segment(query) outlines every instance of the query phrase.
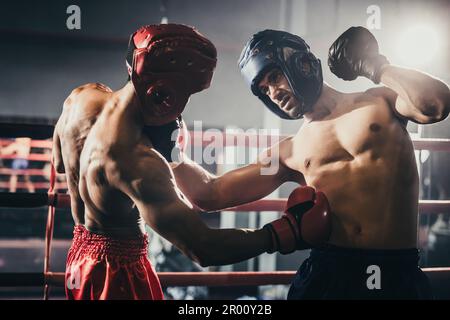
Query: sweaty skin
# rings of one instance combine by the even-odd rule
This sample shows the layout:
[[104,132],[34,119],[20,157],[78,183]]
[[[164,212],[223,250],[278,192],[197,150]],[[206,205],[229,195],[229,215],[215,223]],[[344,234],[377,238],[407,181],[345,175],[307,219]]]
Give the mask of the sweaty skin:
[[91,83],[74,89],[64,103],[62,112],[55,127],[53,138],[52,158],[57,172],[66,174],[68,189],[71,196],[71,208],[72,214],[75,224],[85,224],[85,208],[78,188],[79,184],[79,159],[87,136],[108,98],[112,92],[110,88],[98,83]]
[[[211,211],[238,205],[259,199],[269,194],[286,181],[293,181],[312,186],[324,192],[329,200],[333,214],[332,233],[329,243],[339,246],[361,248],[396,249],[417,247],[418,183],[418,176],[412,143],[406,128],[407,120],[425,124],[441,121],[447,117],[450,107],[450,95],[448,85],[421,72],[388,65],[383,71],[381,79],[386,86],[352,94],[341,93],[324,84],[321,96],[310,112],[306,113],[301,127],[295,135],[280,142],[275,148],[279,147],[280,168],[274,176],[260,175],[260,171],[266,164],[261,159],[251,165],[231,171],[221,176],[211,175],[188,159],[174,169],[178,185],[191,201],[203,209]],[[271,100],[288,113],[295,114],[299,107],[284,75],[273,77],[269,71],[260,83],[260,88]],[[275,152],[274,146],[268,152]]]
[[83,224],[89,231],[114,237],[144,233],[144,222],[184,252],[187,256],[204,266],[234,263],[260,254],[268,250],[271,245],[270,234],[265,230],[227,229],[214,230],[205,225],[199,215],[185,199],[175,184],[174,178],[168,162],[155,150],[143,132],[144,125],[152,125],[155,118],[150,105],[142,108],[130,82],[115,93],[101,85],[91,84],[75,89],[65,103],[63,112],[56,127],[54,138],[54,161],[59,173],[65,169],[71,195],[73,216],[76,224]]

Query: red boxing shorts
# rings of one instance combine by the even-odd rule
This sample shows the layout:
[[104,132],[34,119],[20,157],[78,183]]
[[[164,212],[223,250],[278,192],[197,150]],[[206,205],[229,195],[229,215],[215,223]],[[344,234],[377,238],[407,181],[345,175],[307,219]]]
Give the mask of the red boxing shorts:
[[134,299],[163,300],[163,295],[159,279],[147,256],[148,244],[148,235],[141,235],[130,238],[113,238],[89,232],[84,226],[78,225],[74,227],[74,237],[72,245],[69,251],[66,264],[65,283],[66,297],[71,300],[101,300],[114,299],[129,300]]

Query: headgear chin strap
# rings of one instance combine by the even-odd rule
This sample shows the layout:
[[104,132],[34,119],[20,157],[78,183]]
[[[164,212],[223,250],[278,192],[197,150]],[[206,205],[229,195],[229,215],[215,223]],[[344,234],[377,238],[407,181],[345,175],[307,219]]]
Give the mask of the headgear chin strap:
[[156,124],[164,124],[176,119],[184,109],[191,94],[201,91],[209,87],[216,64],[217,51],[213,44],[195,29],[189,26],[176,24],[146,25],[131,35],[126,59],[128,71],[138,97],[143,107],[152,106],[156,120]]
[[[303,114],[309,111],[318,99],[321,93],[323,82],[322,72],[320,60],[315,57],[310,51],[309,47],[303,39],[298,36],[283,31],[271,30],[264,30],[253,35],[246,44],[241,54],[239,61],[239,68],[246,81],[250,86],[253,94],[260,98],[269,109],[283,119],[298,119],[303,117]],[[258,85],[267,72],[274,68],[279,68],[284,74],[287,79],[289,84],[300,104],[300,114],[296,117],[292,117],[285,112],[266,95],[261,92]]]

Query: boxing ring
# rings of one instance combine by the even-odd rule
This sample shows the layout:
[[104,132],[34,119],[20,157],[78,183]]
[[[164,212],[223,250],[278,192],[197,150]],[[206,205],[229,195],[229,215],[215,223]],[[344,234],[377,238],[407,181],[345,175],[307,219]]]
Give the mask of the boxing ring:
[[[9,272],[0,273],[0,287],[28,287],[45,286],[44,299],[48,298],[50,286],[65,286],[64,273],[51,272],[50,258],[51,254],[55,214],[55,208],[70,208],[70,195],[58,191],[68,190],[64,182],[56,182],[56,174],[52,166],[49,177],[49,183],[40,183],[36,185],[36,189],[47,189],[47,192],[35,193],[20,193],[4,192],[0,193],[0,207],[33,208],[48,207],[48,212],[45,239],[45,247],[43,272],[35,273],[27,273]],[[222,286],[250,286],[273,285],[285,285],[289,284],[297,271],[274,271],[272,272],[159,272],[158,275],[163,286],[209,286],[213,287]],[[32,140],[31,147],[51,150],[51,141],[42,139],[51,139],[53,132],[53,125],[13,125],[0,123],[0,137],[12,137],[29,136],[37,140]],[[243,205],[226,209],[227,212],[240,211],[255,211],[259,212],[274,211],[283,212],[287,198],[263,199]],[[427,268],[422,269],[430,279],[432,286],[439,286],[450,292],[450,265],[449,267]],[[450,212],[450,200],[419,200],[419,215],[427,215]],[[412,139],[415,150],[424,150],[450,152],[450,139]],[[210,143],[213,138],[201,132],[190,132],[191,141],[199,142],[203,145]],[[52,159],[49,152],[42,154],[29,153],[28,160],[48,162]],[[44,175],[45,171],[38,169],[25,169],[17,171],[13,174]],[[245,147],[257,147],[259,141],[249,134],[245,134]],[[226,134],[229,139],[224,139],[224,146],[235,146],[236,138],[243,134]],[[14,172],[10,169],[4,168],[0,170],[0,175],[8,175]],[[7,144],[8,140],[0,140],[0,146]],[[1,155],[2,159],[12,159],[15,157]],[[5,183],[0,183],[0,188],[6,188]]]

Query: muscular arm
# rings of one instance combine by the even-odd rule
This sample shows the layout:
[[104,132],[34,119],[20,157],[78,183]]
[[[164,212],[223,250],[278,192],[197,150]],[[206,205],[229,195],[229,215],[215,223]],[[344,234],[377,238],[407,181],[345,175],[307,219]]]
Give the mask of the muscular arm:
[[129,157],[127,162],[128,166],[121,176],[119,186],[135,203],[145,222],[162,236],[171,242],[187,256],[204,266],[229,264],[245,260],[258,255],[268,250],[271,245],[270,235],[267,230],[233,229],[210,229],[201,219],[199,213],[192,209],[175,186],[174,179],[167,162],[150,150],[141,150],[135,159],[139,159],[134,165],[130,164]]
[[52,148],[52,160],[57,173],[65,173],[65,171],[61,150],[61,143],[58,130],[58,122],[54,130]]
[[[189,200],[202,209],[208,211],[212,211],[231,207],[257,200],[269,194],[285,182],[295,180],[294,173],[279,161],[278,164],[279,169],[272,172],[268,170],[271,165],[276,168],[277,163],[270,162],[270,156],[279,145],[279,143],[261,154],[255,163],[228,172],[220,176],[216,176],[210,173],[194,162],[188,159],[173,169],[177,184]],[[265,171],[271,174],[260,174]]]
[[395,103],[390,102],[395,107],[395,111],[403,117],[416,123],[427,124],[442,121],[447,117],[450,111],[450,91],[448,86],[441,81],[426,74],[415,70],[402,68],[395,66],[389,65],[383,68],[381,76],[381,82],[390,88],[397,94]]

